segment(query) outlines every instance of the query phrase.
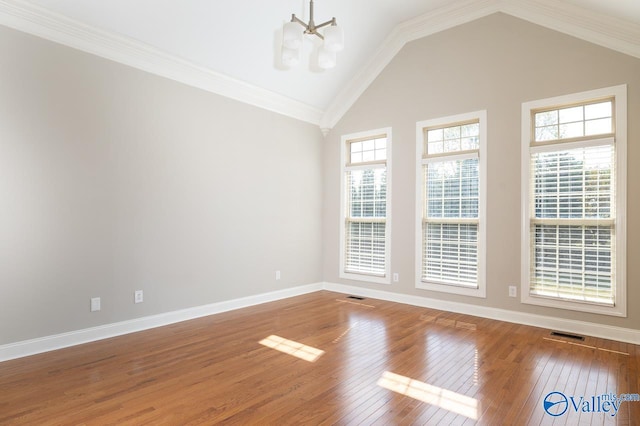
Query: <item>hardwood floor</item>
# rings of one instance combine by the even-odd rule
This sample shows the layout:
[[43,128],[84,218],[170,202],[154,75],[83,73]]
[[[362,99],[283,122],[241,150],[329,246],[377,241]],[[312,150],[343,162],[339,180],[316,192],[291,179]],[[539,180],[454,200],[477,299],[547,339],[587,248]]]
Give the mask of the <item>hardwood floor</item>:
[[[588,337],[583,341],[551,336],[548,330],[370,299],[356,301],[341,294],[324,291],[43,354],[0,363],[0,425],[130,424],[177,425],[219,424],[339,424],[348,425],[435,424],[456,425],[591,424],[640,425],[640,402],[622,402],[617,414],[583,412],[584,404],[603,394],[640,394],[640,346]],[[567,412],[554,418],[543,410],[544,397],[555,390],[570,399],[563,405],[561,394],[550,395],[552,414],[567,408]],[[579,409],[573,410],[571,395]]]

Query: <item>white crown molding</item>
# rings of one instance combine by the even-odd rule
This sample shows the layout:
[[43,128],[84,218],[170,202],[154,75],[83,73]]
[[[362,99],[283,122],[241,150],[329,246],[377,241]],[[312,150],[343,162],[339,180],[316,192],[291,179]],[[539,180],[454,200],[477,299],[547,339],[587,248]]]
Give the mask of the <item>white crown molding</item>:
[[317,125],[322,115],[321,110],[290,98],[229,77],[154,48],[146,44],[109,32],[95,28],[21,0],[0,0],[0,24],[24,32],[80,50],[195,87],[290,117]]
[[322,116],[320,127],[326,129],[333,128],[406,43],[483,17],[497,12],[501,12],[584,40],[640,59],[640,25],[600,14],[584,8],[556,0],[460,0],[398,25],[386,39],[370,61],[360,70],[338,94]]
[[7,344],[0,346],[0,362],[86,343],[135,332],[220,313],[252,306],[310,293],[322,290],[323,283],[315,283],[241,298],[175,311],[90,328]]
[[325,282],[323,286],[325,290],[346,294],[368,297],[388,301],[450,312],[458,313],[507,322],[566,332],[635,344],[640,344],[640,330],[631,329],[587,322],[533,314],[477,305],[403,294],[354,286]]
[[635,57],[640,59],[640,25],[632,22],[619,19],[589,10],[581,7],[555,0],[503,0],[501,4],[501,11],[505,13],[556,31],[579,38],[592,43]]

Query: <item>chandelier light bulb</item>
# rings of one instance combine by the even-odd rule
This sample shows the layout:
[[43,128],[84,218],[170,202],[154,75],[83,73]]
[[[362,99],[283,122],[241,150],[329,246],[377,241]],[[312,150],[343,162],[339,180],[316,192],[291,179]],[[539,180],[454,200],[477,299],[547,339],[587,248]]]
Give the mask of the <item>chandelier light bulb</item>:
[[284,47],[291,49],[299,49],[302,44],[302,40],[303,34],[298,23],[293,21],[286,23],[283,27],[283,43]]
[[342,28],[336,25],[330,25],[324,32],[324,47],[328,50],[334,52],[340,51],[344,49],[344,36]]

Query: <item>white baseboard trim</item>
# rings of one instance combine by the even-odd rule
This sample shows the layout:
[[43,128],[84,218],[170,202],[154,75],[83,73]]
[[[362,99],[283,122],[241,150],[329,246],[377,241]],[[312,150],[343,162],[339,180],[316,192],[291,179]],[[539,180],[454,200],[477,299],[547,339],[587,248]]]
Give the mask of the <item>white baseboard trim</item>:
[[323,283],[316,283],[230,300],[204,305],[120,322],[33,339],[7,344],[0,346],[0,362],[72,346],[135,332],[206,316],[288,298],[318,291],[323,290]]
[[397,293],[354,286],[325,282],[323,286],[325,290],[346,294],[369,297],[382,300],[446,311],[471,315],[491,319],[566,332],[618,341],[640,345],[640,330],[611,326],[595,323],[565,319],[482,306]]
[[631,329],[520,312],[404,294],[334,283],[325,282],[306,285],[225,301],[115,323],[12,343],[0,346],[0,362],[126,334],[220,313],[324,290],[373,298],[377,299],[498,320],[613,340],[640,345],[640,330]]

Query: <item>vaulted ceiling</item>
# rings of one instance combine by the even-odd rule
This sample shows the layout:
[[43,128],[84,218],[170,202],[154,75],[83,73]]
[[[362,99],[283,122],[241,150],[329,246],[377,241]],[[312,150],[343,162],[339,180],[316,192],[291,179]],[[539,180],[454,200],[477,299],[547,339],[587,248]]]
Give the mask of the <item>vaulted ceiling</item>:
[[345,33],[345,51],[338,53],[338,64],[334,69],[322,71],[309,65],[313,42],[306,42],[302,63],[296,69],[286,69],[280,64],[279,55],[282,24],[290,19],[292,12],[307,21],[309,12],[309,0],[245,1],[194,0],[0,0],[0,24],[5,25],[214,92],[328,128],[332,127],[406,42],[497,12],[503,12],[640,58],[640,1],[636,0],[378,0],[315,0],[315,19],[317,23],[335,17]]

